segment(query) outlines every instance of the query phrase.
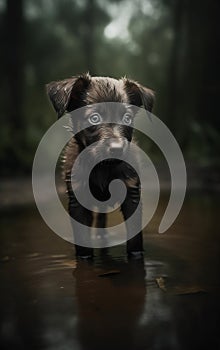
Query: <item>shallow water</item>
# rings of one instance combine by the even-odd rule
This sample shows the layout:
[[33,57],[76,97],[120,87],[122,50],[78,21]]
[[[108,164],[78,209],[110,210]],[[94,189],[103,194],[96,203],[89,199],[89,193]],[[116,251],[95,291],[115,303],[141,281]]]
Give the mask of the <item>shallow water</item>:
[[167,200],[166,196],[161,200],[159,209],[144,233],[145,254],[143,260],[127,261],[124,245],[111,248],[106,252],[97,250],[94,262],[76,261],[72,245],[53,234],[42,220],[35,206],[11,208],[1,212],[0,261],[1,284],[0,289],[0,321],[1,349],[49,349],[53,350],[86,349],[162,349],[216,349],[220,347],[219,325],[220,317],[220,294],[219,271],[220,266],[219,203],[217,195],[200,193],[188,194],[182,210],[174,225],[163,236],[156,233]]

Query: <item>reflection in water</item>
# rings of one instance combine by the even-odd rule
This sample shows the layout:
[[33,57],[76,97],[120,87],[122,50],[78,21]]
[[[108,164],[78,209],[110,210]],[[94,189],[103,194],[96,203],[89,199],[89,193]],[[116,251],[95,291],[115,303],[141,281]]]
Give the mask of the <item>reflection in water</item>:
[[[187,199],[180,216],[176,222],[165,235],[157,235],[155,231],[160,219],[160,209],[144,234],[145,260],[127,260],[124,246],[110,248],[107,255],[99,255],[91,262],[73,260],[73,247],[51,232],[42,221],[35,207],[23,208],[0,213],[1,234],[0,243],[0,348],[9,350],[13,349],[78,350],[108,349],[123,350],[153,350],[218,349],[220,345],[219,331],[220,313],[220,286],[219,282],[220,252],[220,237],[217,229],[219,208],[218,198],[214,196],[195,196],[190,195]],[[162,287],[156,282],[162,280]]]
[[[128,262],[115,260],[109,257],[105,259],[102,264],[102,269],[95,268],[93,264],[89,265],[85,261],[80,261],[74,274],[76,281],[76,294],[78,310],[78,335],[83,349],[134,349],[135,339],[141,316],[143,312],[146,292],[145,281],[145,273],[143,261],[132,261]],[[121,273],[110,275],[100,276],[101,270],[107,271],[116,270]]]

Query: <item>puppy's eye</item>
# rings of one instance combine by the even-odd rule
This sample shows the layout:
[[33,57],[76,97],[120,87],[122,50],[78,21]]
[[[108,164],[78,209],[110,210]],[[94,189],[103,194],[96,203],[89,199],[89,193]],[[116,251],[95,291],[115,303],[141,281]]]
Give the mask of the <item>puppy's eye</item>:
[[127,113],[125,113],[122,119],[122,122],[126,125],[131,125],[132,121],[132,117],[131,114]]
[[101,114],[95,113],[94,114],[90,116],[88,120],[89,120],[89,122],[93,125],[97,125],[101,123],[102,121],[102,117],[99,115]]

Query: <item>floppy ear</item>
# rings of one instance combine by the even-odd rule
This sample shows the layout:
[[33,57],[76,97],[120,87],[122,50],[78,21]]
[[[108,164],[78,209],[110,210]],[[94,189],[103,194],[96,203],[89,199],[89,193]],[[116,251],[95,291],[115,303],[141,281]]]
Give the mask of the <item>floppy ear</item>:
[[83,105],[83,94],[90,82],[91,78],[88,73],[87,74],[75,77],[56,82],[52,82],[46,85],[46,90],[48,95],[59,118],[67,111],[69,112]]
[[139,107],[143,106],[144,108],[150,112],[152,111],[153,106],[155,97],[154,93],[151,89],[147,88],[132,80],[125,78],[123,79],[124,83],[125,89],[128,95],[130,103]]

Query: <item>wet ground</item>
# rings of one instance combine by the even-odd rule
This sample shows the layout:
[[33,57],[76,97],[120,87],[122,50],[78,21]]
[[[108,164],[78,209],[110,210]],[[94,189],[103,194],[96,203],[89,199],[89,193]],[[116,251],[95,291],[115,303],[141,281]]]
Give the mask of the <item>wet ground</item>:
[[165,234],[160,235],[156,233],[167,198],[164,197],[156,214],[144,233],[145,254],[143,261],[127,261],[124,245],[112,248],[104,255],[97,251],[93,262],[75,261],[72,245],[64,241],[53,233],[44,223],[34,205],[7,208],[1,211],[0,260],[0,323],[1,349],[45,349],[58,350],[141,349],[145,350],[200,349],[220,349],[220,285],[219,270],[220,264],[219,201],[218,194],[188,193],[183,209],[175,223]]

